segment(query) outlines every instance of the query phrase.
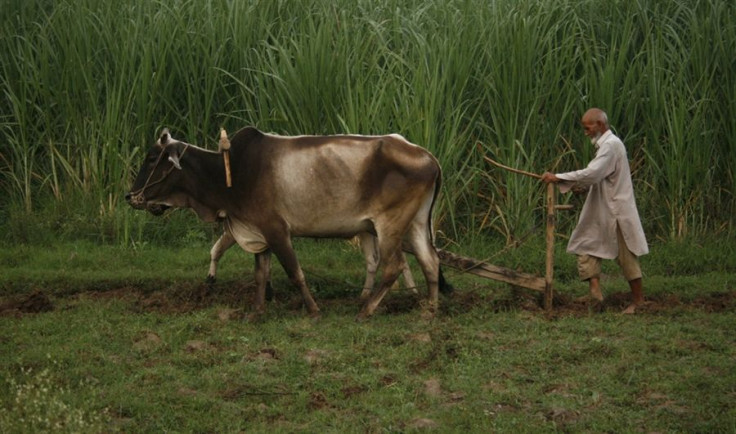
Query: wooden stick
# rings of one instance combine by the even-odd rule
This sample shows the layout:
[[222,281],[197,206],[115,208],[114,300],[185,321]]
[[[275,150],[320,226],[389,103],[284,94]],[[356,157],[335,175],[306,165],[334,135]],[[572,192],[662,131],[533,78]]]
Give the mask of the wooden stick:
[[226,180],[226,184],[229,189],[232,185],[229,152],[231,146],[226,132],[223,127],[220,132],[220,141],[219,143],[220,149],[223,154],[224,163],[225,167]]
[[554,260],[554,239],[556,220],[556,191],[554,187],[554,183],[547,184],[546,201],[546,250],[545,273],[544,306],[545,310],[551,310],[553,299]]
[[[532,177],[537,179],[541,179],[543,177],[540,175],[535,173],[529,172],[522,170],[509,167],[502,164],[493,160],[483,154],[483,158],[490,163],[496,166],[515,173],[524,175]],[[483,151],[481,144],[477,142],[477,147],[482,153]]]
[[541,179],[543,177],[540,175],[535,173],[529,172],[522,170],[509,167],[497,162],[486,156],[483,158],[490,163],[496,166],[514,173],[520,174],[532,177],[537,179]]

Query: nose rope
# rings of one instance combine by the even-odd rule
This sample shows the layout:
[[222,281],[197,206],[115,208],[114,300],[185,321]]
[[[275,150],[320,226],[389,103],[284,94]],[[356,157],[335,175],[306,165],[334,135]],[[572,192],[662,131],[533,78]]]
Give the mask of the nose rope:
[[[158,157],[154,166],[146,180],[143,187],[131,193],[131,197],[140,195],[142,199],[145,199],[143,192],[148,188],[162,182],[173,170],[175,167],[173,164],[159,179],[154,182],[150,182],[153,175],[156,169],[161,161],[165,151],[163,148]],[[189,148],[189,144],[185,144],[185,148],[184,149],[179,157],[181,159]]]

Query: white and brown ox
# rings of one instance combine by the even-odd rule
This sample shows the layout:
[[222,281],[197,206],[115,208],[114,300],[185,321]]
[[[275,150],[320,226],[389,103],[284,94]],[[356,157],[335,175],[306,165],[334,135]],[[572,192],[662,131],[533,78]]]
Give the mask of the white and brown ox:
[[400,273],[402,265],[401,245],[403,239],[410,245],[424,274],[428,289],[428,308],[432,314],[437,309],[441,275],[438,255],[433,243],[431,213],[441,184],[441,170],[436,158],[424,149],[395,134],[383,136],[358,136],[352,135],[287,137],[267,134],[248,126],[231,138],[230,160],[232,169],[232,188],[225,185],[225,170],[222,155],[173,139],[166,129],[149,152],[126,199],[135,209],[147,209],[155,213],[167,207],[190,208],[204,221],[224,220],[225,227],[244,250],[255,254],[256,295],[253,310],[256,316],[265,312],[265,290],[270,271],[271,252],[275,254],[293,284],[300,289],[305,304],[311,316],[319,316],[319,309],[311,295],[291,242],[292,237],[318,237],[347,238],[363,234],[375,236],[382,270],[379,288],[370,295],[359,315],[359,319],[371,316]]

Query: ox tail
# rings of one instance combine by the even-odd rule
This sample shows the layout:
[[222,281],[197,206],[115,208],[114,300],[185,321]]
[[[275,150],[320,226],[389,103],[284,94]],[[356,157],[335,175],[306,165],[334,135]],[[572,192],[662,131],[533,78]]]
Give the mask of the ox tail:
[[445,295],[451,295],[454,291],[455,287],[446,280],[443,274],[442,268],[440,265],[439,270],[439,292]]
[[[441,189],[442,177],[442,170],[437,161],[438,173],[435,182],[435,186],[434,193],[428,216],[429,239],[433,248],[437,251],[437,248],[435,244],[435,234],[432,214]],[[454,292],[454,288],[445,278],[440,264],[438,267],[438,278],[439,292],[445,295],[450,295]]]

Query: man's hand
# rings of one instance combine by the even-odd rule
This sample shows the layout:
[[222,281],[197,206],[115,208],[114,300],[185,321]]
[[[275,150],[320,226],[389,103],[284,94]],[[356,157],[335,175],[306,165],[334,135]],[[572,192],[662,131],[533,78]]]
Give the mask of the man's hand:
[[560,179],[556,177],[553,173],[547,172],[546,172],[542,174],[541,179],[543,182],[548,183],[554,182],[555,183],[560,181]]

